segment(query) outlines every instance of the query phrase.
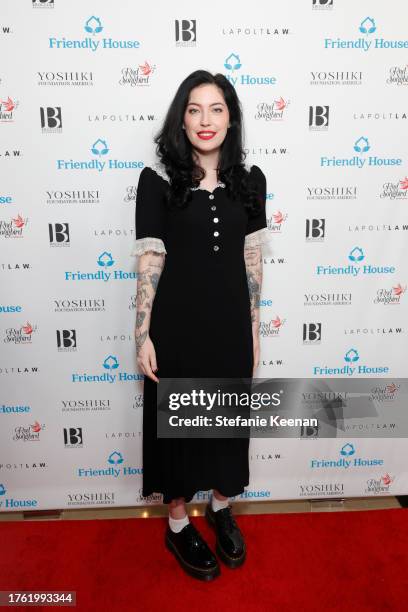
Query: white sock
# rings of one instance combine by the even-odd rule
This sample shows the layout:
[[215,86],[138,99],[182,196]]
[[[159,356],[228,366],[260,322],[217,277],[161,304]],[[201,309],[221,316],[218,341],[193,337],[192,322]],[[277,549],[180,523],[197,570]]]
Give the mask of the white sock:
[[176,533],[180,532],[189,522],[189,518],[187,514],[183,518],[179,519],[176,519],[172,518],[169,514],[169,525],[171,530]]
[[212,495],[211,500],[211,506],[213,511],[215,512],[224,508],[228,507],[229,503],[228,497],[226,500],[221,500],[217,499],[214,495]]

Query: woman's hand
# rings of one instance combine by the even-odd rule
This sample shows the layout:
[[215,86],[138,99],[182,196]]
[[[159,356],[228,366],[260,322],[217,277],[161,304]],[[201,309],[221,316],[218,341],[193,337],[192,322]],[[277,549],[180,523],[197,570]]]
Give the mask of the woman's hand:
[[260,354],[260,346],[259,335],[258,330],[254,331],[253,332],[253,351],[254,361],[253,372],[253,376],[255,376],[255,371],[258,367],[259,366]]
[[137,361],[138,366],[144,375],[149,377],[158,384],[159,380],[154,373],[157,369],[156,354],[154,346],[147,332],[145,332],[139,336],[136,335]]

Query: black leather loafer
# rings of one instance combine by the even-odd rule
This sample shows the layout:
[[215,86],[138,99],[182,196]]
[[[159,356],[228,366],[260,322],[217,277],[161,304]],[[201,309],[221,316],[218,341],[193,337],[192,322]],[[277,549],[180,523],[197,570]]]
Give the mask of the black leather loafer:
[[232,509],[230,505],[226,508],[213,512],[211,505],[211,501],[206,505],[205,515],[207,520],[211,526],[215,529],[216,535],[216,551],[220,558],[228,567],[233,568],[238,567],[244,563],[246,556],[246,546],[241,532],[232,514]]
[[180,532],[176,533],[172,531],[168,524],[165,536],[165,543],[167,547],[175,556],[181,566],[190,576],[207,581],[212,580],[220,574],[220,568],[216,557],[193,524],[190,521]]

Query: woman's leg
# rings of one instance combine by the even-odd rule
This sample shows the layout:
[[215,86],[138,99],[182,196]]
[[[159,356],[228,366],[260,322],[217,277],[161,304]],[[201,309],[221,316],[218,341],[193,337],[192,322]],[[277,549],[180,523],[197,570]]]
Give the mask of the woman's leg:
[[165,541],[167,547],[175,556],[177,560],[186,573],[202,580],[211,580],[220,574],[220,568],[216,557],[203,538],[200,533],[190,521],[186,510],[184,497],[174,499],[168,504],[169,508],[168,526],[166,530]]
[[179,533],[185,526],[189,524],[189,517],[188,517],[185,505],[185,501],[183,497],[172,500],[169,505],[169,515],[168,520],[170,529],[175,533]]
[[213,489],[213,493],[216,498],[221,501],[224,501],[228,499],[229,498],[222,495],[222,494],[215,489]]
[[177,519],[185,518],[184,517],[187,513],[186,511],[185,502],[183,497],[181,497],[172,500],[169,505],[169,514],[172,518]]
[[211,498],[211,506],[214,511],[218,511],[229,506],[228,498],[221,494],[218,490],[214,489],[213,490],[213,494]]

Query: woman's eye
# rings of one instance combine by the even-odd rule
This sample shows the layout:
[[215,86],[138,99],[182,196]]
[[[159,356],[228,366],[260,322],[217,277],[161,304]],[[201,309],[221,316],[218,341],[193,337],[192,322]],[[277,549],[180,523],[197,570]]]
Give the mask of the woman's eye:
[[[190,108],[189,110],[189,114],[195,114],[193,113],[198,112],[198,109],[194,108]],[[223,112],[223,109],[221,107],[217,107],[219,108],[212,109],[216,112]]]

